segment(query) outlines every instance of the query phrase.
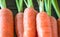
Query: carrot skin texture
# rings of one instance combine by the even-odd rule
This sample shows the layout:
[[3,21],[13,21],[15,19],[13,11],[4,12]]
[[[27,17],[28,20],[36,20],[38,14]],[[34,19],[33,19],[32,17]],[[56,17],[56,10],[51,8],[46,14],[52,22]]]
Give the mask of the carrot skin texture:
[[51,25],[52,29],[52,37],[58,37],[58,33],[57,24],[57,20],[52,16],[50,16]]
[[51,24],[49,16],[44,12],[40,12],[42,13],[38,13],[37,16],[36,20],[37,22],[37,27],[38,37],[52,37],[52,35]]
[[13,20],[13,16],[12,11],[8,10],[10,9],[4,8],[0,10],[0,37],[14,37],[14,27]]
[[24,23],[23,21],[24,27],[24,32],[23,37],[36,37],[36,18],[37,12],[38,11],[34,10],[34,8],[26,8],[24,12]]
[[58,37],[60,37],[60,18],[58,19],[57,19],[58,31]]
[[23,37],[23,29],[24,31],[23,26],[23,13],[21,12],[17,14],[15,18],[15,22],[16,30],[17,37]]

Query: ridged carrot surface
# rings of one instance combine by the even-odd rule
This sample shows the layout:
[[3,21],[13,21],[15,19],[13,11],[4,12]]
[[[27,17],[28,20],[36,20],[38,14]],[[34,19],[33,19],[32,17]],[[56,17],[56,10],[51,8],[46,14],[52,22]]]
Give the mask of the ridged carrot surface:
[[16,27],[16,31],[17,37],[23,37],[23,13],[19,13],[16,15],[15,22],[16,26],[15,24]]
[[23,9],[23,0],[16,0],[16,4],[18,11],[18,12],[15,17],[15,28],[17,37],[23,37],[23,33],[24,29],[23,24],[23,14],[24,16]]
[[4,8],[2,9],[0,9],[0,37],[14,37],[14,29],[13,20],[13,16],[12,11],[8,10],[10,9]]
[[58,33],[57,24],[57,20],[52,16],[50,16],[50,19],[52,31],[52,37],[58,37]]
[[46,14],[48,13],[42,12],[37,14],[37,20],[36,18],[37,23],[37,27],[38,37],[52,37],[52,33],[51,26],[50,17]]
[[23,37],[36,37],[36,17],[37,11],[36,11],[32,8],[26,8],[24,12],[24,33]]

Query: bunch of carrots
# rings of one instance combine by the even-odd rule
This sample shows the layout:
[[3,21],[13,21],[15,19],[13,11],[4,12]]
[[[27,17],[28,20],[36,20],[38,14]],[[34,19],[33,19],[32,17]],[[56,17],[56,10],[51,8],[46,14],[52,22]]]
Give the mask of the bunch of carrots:
[[[18,12],[15,17],[15,28],[14,25],[13,14],[11,10],[7,8],[6,4],[6,0],[0,0],[0,8],[1,6],[0,13],[0,37],[14,37],[14,29],[15,29],[17,37],[60,37],[60,11],[57,0],[36,0],[39,6],[39,13],[38,11],[34,9],[33,2],[33,0],[16,0],[16,4]],[[58,19],[57,19],[53,16],[51,15],[52,13],[51,9],[53,8],[51,8],[52,4],[54,8],[58,17]],[[24,11],[23,9],[23,2],[26,4],[27,8],[26,7]],[[45,7],[45,11],[44,9]]]

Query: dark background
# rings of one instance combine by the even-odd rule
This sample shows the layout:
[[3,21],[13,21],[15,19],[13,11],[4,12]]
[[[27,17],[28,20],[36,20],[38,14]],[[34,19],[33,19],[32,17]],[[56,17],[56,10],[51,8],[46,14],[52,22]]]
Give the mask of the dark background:
[[[14,16],[18,13],[16,5],[15,0],[6,0],[7,5],[7,9],[8,8],[13,11]],[[33,0],[34,6],[37,11],[38,11],[38,5],[36,1],[37,0]],[[53,15],[56,19],[57,17],[56,12],[54,10],[52,5],[52,17]],[[60,7],[60,3],[59,5],[60,1],[60,0],[58,0],[59,7]],[[25,9],[26,8],[25,3],[23,7]]]
[[[8,9],[9,7],[10,11],[11,9],[14,15],[14,18],[17,13],[18,13],[16,5],[15,0],[6,0],[7,6]],[[37,0],[33,0],[34,6],[34,7],[38,12],[38,5],[36,1]],[[52,16],[55,16],[53,17],[58,18],[53,8],[52,6]],[[60,3],[59,5],[60,1],[60,0],[58,0],[59,7],[60,7]],[[24,7],[24,10],[26,8],[25,3],[23,7]],[[16,37],[16,36],[15,35],[15,37]]]

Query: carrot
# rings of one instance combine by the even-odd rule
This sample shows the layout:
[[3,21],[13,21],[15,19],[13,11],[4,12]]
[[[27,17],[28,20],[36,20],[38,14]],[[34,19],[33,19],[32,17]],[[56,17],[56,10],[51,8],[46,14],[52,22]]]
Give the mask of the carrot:
[[60,26],[60,19],[56,20],[58,21],[57,24],[58,22],[58,26]]
[[18,13],[15,18],[15,22],[16,30],[17,37],[23,37],[23,13]]
[[14,29],[13,20],[13,16],[12,11],[7,8],[6,7],[5,0],[0,0],[0,8],[1,6],[0,13],[0,37],[14,37]]
[[0,37],[14,37],[14,30],[13,21],[13,17],[12,13],[9,9],[5,8],[4,8],[0,10],[0,17],[1,15],[0,20]]
[[52,35],[51,28],[51,24],[49,16],[44,12],[40,13],[38,13],[37,16],[37,27],[38,37],[52,37],[52,36],[51,33]]
[[16,0],[16,3],[18,10],[19,13],[16,14],[15,19],[15,26],[17,37],[23,37],[23,0],[18,0],[20,1]]
[[60,11],[57,0],[52,0],[52,4],[55,10],[58,17],[57,21],[58,31],[58,37],[60,37],[60,25],[59,27],[60,23],[59,20],[60,22],[59,18],[60,20]]
[[55,17],[51,16],[51,1],[53,0],[49,0],[48,2],[45,0],[45,7],[46,11],[50,18],[51,25],[52,31],[52,37],[58,37],[58,33],[57,26],[57,19],[56,21]]
[[57,20],[52,16],[50,16],[51,25],[52,29],[52,37],[58,37],[58,33],[57,24]]
[[[36,16],[37,12],[33,7],[33,5],[32,0],[27,0],[27,1],[26,3],[26,0],[24,0],[24,1],[27,6],[27,7],[24,11],[24,18],[23,22],[24,26],[24,32],[23,37],[36,37]],[[27,3],[28,2],[28,5]]]
[[58,29],[58,36],[60,37],[60,19],[57,19]]
[[46,14],[48,13],[44,12],[44,2],[43,4],[44,0],[38,0],[39,7],[40,9],[40,13],[38,13],[36,19],[37,23],[37,27],[38,37],[52,37],[52,33],[51,26],[50,17]]

